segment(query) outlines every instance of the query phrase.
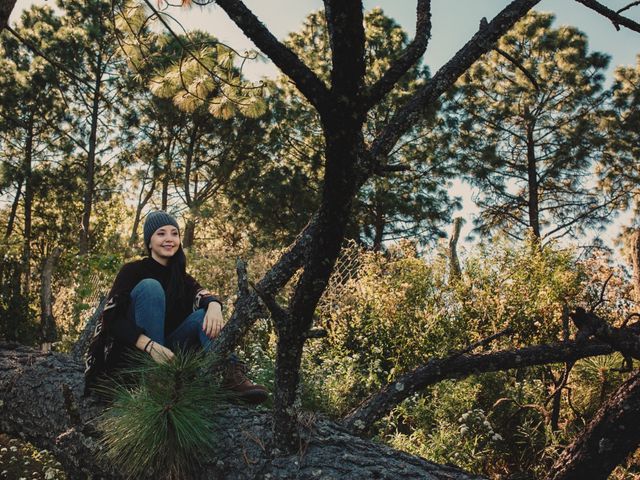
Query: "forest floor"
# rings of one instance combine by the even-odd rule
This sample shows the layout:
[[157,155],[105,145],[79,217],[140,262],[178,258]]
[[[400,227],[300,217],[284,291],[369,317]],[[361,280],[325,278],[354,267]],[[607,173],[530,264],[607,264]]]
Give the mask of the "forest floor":
[[68,480],[59,462],[46,450],[39,450],[29,443],[10,437],[4,434],[0,433],[0,479],[21,480]]

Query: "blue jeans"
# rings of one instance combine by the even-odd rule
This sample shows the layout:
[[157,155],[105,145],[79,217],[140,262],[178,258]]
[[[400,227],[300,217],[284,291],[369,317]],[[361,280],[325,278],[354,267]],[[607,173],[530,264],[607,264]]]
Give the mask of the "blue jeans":
[[212,341],[204,333],[202,329],[205,313],[204,309],[197,310],[186,317],[178,327],[165,338],[165,294],[161,285],[156,279],[142,279],[130,293],[131,302],[128,313],[130,317],[134,319],[136,325],[143,329],[145,334],[154,341],[172,350],[177,349],[181,350],[198,347],[208,350]]

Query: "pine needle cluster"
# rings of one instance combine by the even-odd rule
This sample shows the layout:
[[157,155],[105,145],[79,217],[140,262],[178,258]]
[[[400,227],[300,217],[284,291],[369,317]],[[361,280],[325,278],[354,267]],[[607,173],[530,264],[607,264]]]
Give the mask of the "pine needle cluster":
[[217,439],[216,414],[226,401],[224,393],[208,372],[215,358],[200,352],[177,352],[173,360],[164,364],[155,363],[148,355],[135,355],[136,367],[126,371],[126,377],[136,378],[135,387],[121,382],[115,382],[102,388],[112,398],[112,402],[98,421],[106,459],[114,464],[122,474],[130,478],[141,478],[152,477],[170,479],[186,478],[215,452]]

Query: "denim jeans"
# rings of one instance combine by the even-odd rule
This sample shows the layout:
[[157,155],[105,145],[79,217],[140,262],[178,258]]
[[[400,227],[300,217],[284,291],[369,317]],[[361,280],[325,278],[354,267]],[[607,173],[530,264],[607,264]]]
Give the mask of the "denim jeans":
[[161,285],[156,279],[143,279],[135,286],[130,295],[131,301],[128,314],[134,321],[136,325],[143,329],[145,334],[154,341],[172,350],[177,349],[186,349],[200,347],[208,351],[211,341],[204,333],[202,329],[205,313],[204,309],[197,310],[187,316],[178,327],[165,338],[165,294]]

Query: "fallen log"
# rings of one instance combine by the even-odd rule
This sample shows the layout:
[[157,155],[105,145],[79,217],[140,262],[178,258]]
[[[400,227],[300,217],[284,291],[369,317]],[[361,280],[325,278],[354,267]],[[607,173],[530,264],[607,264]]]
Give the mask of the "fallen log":
[[[302,415],[299,419],[301,445],[296,455],[279,456],[273,445],[271,416],[269,411],[231,405],[220,412],[220,443],[212,447],[215,451],[195,479],[219,479],[246,480],[259,478],[282,479],[434,479],[461,480],[480,478],[453,467],[439,465],[353,435],[349,430],[335,423],[311,414]],[[37,446],[51,451],[63,465],[70,478],[119,478],[118,473],[103,459],[95,420],[104,408],[104,404],[91,397],[83,398],[83,365],[70,356],[58,353],[44,353],[21,345],[0,343],[0,431],[23,438]]]

